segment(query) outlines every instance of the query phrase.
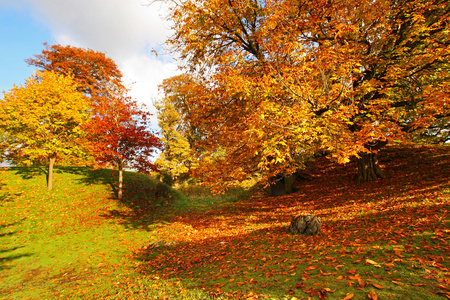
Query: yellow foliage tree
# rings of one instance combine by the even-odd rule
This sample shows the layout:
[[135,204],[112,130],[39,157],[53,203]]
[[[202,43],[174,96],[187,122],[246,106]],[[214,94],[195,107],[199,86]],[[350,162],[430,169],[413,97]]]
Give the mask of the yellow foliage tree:
[[84,156],[85,150],[83,138],[85,134],[82,129],[83,124],[88,121],[89,111],[89,99],[76,90],[76,84],[71,76],[61,76],[49,71],[35,73],[31,78],[27,79],[25,85],[20,87],[14,86],[8,93],[4,92],[4,99],[0,101],[0,131],[4,132],[6,136],[2,142],[5,155],[18,165],[39,165],[44,164],[48,165],[48,173],[47,186],[50,191],[52,186],[53,167],[57,158],[72,156]]

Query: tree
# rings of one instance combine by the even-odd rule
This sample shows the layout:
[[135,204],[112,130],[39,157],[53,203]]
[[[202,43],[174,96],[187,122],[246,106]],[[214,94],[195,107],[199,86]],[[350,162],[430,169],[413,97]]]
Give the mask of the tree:
[[44,42],[45,49],[40,53],[31,58],[25,60],[29,65],[36,66],[38,69],[52,71],[58,74],[63,75],[71,74],[78,85],[78,90],[85,94],[92,100],[93,105],[99,105],[100,103],[109,101],[110,91],[119,91],[125,88],[122,82],[122,74],[113,60],[107,57],[102,52],[76,47],[70,45],[64,46],[58,44],[50,46]]
[[181,74],[164,80],[159,87],[164,93],[164,97],[155,103],[158,113],[159,124],[162,134],[162,142],[164,146],[164,150],[156,162],[161,168],[161,170],[169,174],[175,180],[186,178],[191,170],[195,165],[196,158],[193,155],[192,147],[200,137],[199,131],[191,125],[188,119],[189,111],[193,108],[188,103],[188,99],[194,97],[198,88],[196,81],[193,77],[186,74]]
[[14,86],[8,93],[4,93],[4,99],[0,103],[0,132],[6,133],[6,138],[2,140],[2,149],[4,154],[16,164],[23,165],[39,164],[48,163],[48,178],[47,182],[48,190],[52,189],[53,168],[56,160],[67,156],[84,156],[86,152],[84,141],[85,134],[82,128],[89,118],[89,100],[76,90],[77,86],[72,77],[59,75],[49,71],[38,72],[26,81],[25,85],[18,87]]
[[[203,85],[206,91],[195,100],[198,109],[190,111],[189,120],[207,133],[201,142],[207,147],[225,149],[227,153],[215,169],[203,174],[218,185],[226,181],[241,180],[256,171],[265,173],[267,179],[276,174],[293,172],[318,151],[325,151],[341,163],[348,162],[353,155],[360,158],[359,181],[375,180],[380,175],[376,157],[376,148],[387,141],[405,139],[408,133],[434,125],[439,118],[448,117],[449,79],[449,5],[443,0],[387,1],[383,0],[354,2],[345,0],[309,1],[286,0],[282,1],[233,0],[225,1],[206,0],[164,1],[172,5],[168,18],[173,22],[174,35],[167,41],[185,63],[186,70],[203,76]],[[209,170],[206,164],[202,171]]]
[[35,55],[35,58],[26,60],[29,64],[45,70],[50,70],[62,74],[72,74],[78,85],[78,90],[88,96],[91,101],[91,116],[90,121],[85,127],[90,143],[90,152],[95,158],[99,166],[113,166],[119,169],[119,182],[118,197],[122,199],[123,179],[123,167],[128,166],[142,172],[157,168],[150,162],[151,156],[161,146],[155,135],[147,129],[149,114],[143,110],[139,109],[137,103],[126,96],[127,90],[122,82],[122,74],[113,60],[106,57],[104,53],[76,47],[56,45],[50,46],[46,44],[46,48],[41,54]]
[[189,142],[185,136],[178,129],[177,123],[180,121],[180,116],[171,103],[161,103],[156,105],[158,112],[159,127],[161,128],[162,136],[161,141],[164,147],[164,151],[160,155],[155,164],[159,166],[160,170],[170,175],[174,181],[187,176],[190,168],[191,154]]
[[151,114],[139,108],[136,102],[121,93],[112,98],[110,103],[104,103],[98,107],[98,113],[93,116],[92,124],[95,125],[87,128],[89,134],[92,138],[91,149],[99,166],[113,166],[117,168],[119,172],[118,187],[118,198],[122,200],[123,192],[123,170],[125,166],[141,172],[146,172],[150,170],[157,170],[155,164],[151,162],[151,158],[155,151],[162,148],[160,141],[154,134],[148,130],[148,120]]

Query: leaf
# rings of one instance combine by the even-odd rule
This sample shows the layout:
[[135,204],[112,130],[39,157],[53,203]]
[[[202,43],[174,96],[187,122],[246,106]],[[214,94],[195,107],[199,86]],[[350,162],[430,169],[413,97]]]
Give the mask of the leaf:
[[353,298],[354,296],[354,294],[348,293],[347,293],[346,297],[342,300],[348,300]]
[[384,287],[380,285],[372,283],[373,286],[378,289],[384,289]]
[[376,294],[373,292],[369,292],[368,296],[370,300],[378,300],[378,298],[377,294]]
[[365,284],[364,279],[363,281],[360,277],[358,280],[359,287],[360,286],[362,288],[366,287],[365,286]]
[[381,265],[374,261],[369,259],[366,259],[366,263],[368,263],[372,265],[373,265],[378,268],[382,266]]

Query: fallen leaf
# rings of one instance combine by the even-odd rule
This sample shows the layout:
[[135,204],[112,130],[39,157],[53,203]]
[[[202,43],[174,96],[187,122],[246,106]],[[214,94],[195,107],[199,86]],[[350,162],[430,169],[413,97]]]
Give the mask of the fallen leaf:
[[361,288],[364,288],[365,286],[365,281],[360,278],[358,279],[358,283]]
[[378,298],[377,294],[373,293],[375,292],[370,292],[368,295],[369,299],[374,300],[378,300]]
[[425,286],[427,284],[421,283],[413,283],[410,285],[421,287],[421,286]]
[[348,300],[353,298],[354,296],[354,294],[347,293],[346,297],[342,300]]
[[372,283],[373,286],[378,289],[384,289],[384,287],[380,285]]
[[370,264],[378,268],[382,266],[378,263],[372,260],[368,259],[366,259],[366,263]]
[[350,274],[355,275],[357,271],[356,269],[350,269],[352,270],[348,270],[347,273]]
[[437,287],[443,289],[448,290],[450,289],[442,285],[434,285]]

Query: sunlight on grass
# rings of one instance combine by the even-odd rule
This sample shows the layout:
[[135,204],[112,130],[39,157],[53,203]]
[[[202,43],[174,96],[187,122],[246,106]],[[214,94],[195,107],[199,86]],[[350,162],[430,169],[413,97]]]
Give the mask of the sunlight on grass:
[[[426,168],[434,155],[442,162],[450,162],[447,147],[440,152],[421,149],[413,166],[407,159],[411,156],[389,149],[390,161],[386,166],[388,179],[360,185],[352,183],[352,167],[335,165],[322,158],[309,171],[313,179],[297,182],[298,193],[277,197],[250,197],[249,189],[237,189],[225,195],[214,196],[202,187],[186,187],[175,190],[146,175],[126,172],[124,201],[115,200],[113,179],[110,170],[93,171],[81,168],[60,168],[55,174],[54,190],[50,192],[45,189],[45,174],[19,169],[0,170],[0,299],[284,299],[342,299],[351,294],[357,299],[367,299],[369,292],[378,295],[379,299],[443,299],[450,288],[450,264],[448,257],[450,229],[449,168]],[[286,229],[294,214],[315,213],[324,223],[318,236],[290,236]]]

